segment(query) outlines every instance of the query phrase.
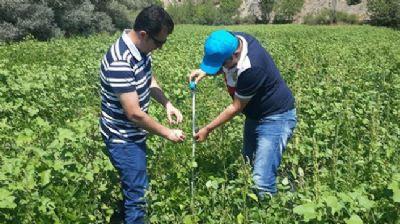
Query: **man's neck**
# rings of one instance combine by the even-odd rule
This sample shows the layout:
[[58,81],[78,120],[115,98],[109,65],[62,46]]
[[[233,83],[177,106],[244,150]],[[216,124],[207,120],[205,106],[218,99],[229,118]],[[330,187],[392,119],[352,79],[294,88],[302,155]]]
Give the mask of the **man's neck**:
[[242,56],[243,48],[243,43],[241,39],[242,38],[237,37],[239,41],[238,51],[238,55],[239,55],[237,59],[237,61],[235,67],[237,67],[240,60]]
[[128,36],[136,47],[142,54],[143,52],[141,45],[141,42],[138,35],[139,35],[138,33],[133,30],[130,30],[128,34]]
[[242,40],[238,37],[237,37],[239,41],[238,52],[239,50],[240,57],[242,52],[243,46]]

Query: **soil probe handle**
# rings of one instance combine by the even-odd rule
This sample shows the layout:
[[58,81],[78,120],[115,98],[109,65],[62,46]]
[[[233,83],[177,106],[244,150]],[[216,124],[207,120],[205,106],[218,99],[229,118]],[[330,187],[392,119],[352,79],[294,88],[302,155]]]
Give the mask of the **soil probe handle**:
[[189,84],[189,87],[191,91],[195,91],[196,89],[196,82],[195,81],[191,81]]

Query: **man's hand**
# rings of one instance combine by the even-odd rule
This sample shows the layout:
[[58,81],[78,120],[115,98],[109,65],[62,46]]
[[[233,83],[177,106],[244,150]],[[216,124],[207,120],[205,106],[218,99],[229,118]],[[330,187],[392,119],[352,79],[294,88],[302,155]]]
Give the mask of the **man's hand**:
[[189,82],[194,81],[195,81],[196,84],[202,79],[206,76],[206,73],[199,69],[198,69],[191,71],[191,73],[189,75]]
[[196,141],[200,142],[205,141],[208,136],[210,132],[210,130],[206,127],[204,127],[200,129],[194,136],[194,137],[196,140]]
[[[173,106],[170,102],[168,102],[165,107],[166,108],[167,116],[168,120],[170,124],[176,124],[182,122],[183,118],[183,117],[180,111]],[[173,115],[174,115],[176,119],[173,119]]]
[[167,139],[171,141],[176,143],[184,141],[185,137],[184,132],[183,134],[182,130],[177,129],[173,129],[172,131],[171,129],[169,136],[168,134]]

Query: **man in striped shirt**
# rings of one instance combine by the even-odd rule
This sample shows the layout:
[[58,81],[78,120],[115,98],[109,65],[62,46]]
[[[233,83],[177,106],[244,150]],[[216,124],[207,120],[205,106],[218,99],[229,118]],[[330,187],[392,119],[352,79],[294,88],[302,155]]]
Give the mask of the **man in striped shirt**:
[[120,38],[115,42],[104,56],[101,62],[100,74],[101,88],[101,116],[100,121],[101,133],[107,148],[111,162],[119,172],[124,196],[125,223],[143,223],[145,201],[143,200],[145,190],[149,184],[146,169],[146,138],[148,131],[175,142],[182,142],[185,137],[181,130],[171,129],[161,124],[147,114],[151,96],[165,107],[170,124],[182,122],[182,113],[172,105],[159,86],[151,69],[151,52],[162,47],[168,36],[173,31],[174,23],[168,14],[163,8],[156,6],[151,6],[142,10],[136,18],[133,30],[125,30]]

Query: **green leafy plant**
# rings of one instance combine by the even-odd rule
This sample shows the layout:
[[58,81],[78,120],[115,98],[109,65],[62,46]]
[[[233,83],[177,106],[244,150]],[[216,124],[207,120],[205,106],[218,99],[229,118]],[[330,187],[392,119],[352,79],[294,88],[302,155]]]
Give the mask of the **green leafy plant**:
[[[277,196],[266,200],[259,200],[253,190],[251,167],[243,161],[241,154],[243,117],[239,116],[212,133],[207,141],[196,146],[196,165],[191,158],[191,140],[177,145],[156,136],[150,136],[148,140],[148,170],[150,178],[150,188],[146,195],[148,203],[148,221],[154,223],[397,223],[399,219],[400,159],[399,155],[400,75],[400,34],[394,30],[365,26],[250,25],[226,27],[231,30],[243,31],[254,35],[271,54],[296,98],[298,125],[284,155],[277,180],[279,192]],[[97,35],[86,38],[80,37],[39,42],[31,39],[22,42],[0,46],[0,223],[109,223],[119,212],[122,197],[117,173],[109,161],[98,128],[100,105],[98,70],[100,59],[118,36]],[[178,127],[191,134],[191,99],[187,84],[187,75],[191,69],[196,68],[202,57],[204,40],[215,27],[188,25],[178,25],[162,49],[153,53],[153,69],[167,95],[184,114],[184,122]],[[204,125],[231,102],[222,77],[210,77],[199,83],[196,97],[198,125]],[[154,102],[149,113],[161,122],[167,124],[164,109]],[[190,181],[192,169],[195,174],[195,194],[191,198]]]

